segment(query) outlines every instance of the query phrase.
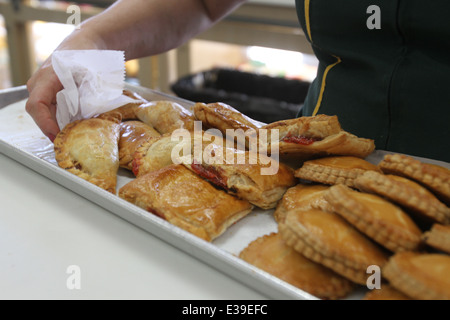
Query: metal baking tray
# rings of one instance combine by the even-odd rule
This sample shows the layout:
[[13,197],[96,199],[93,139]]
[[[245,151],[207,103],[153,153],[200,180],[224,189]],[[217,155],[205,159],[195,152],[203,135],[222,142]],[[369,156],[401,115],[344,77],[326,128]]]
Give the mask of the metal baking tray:
[[[0,152],[33,170],[129,222],[143,229],[162,240],[185,252],[272,299],[288,299],[315,300],[319,299],[251,265],[238,258],[238,253],[257,237],[277,231],[277,226],[273,216],[273,211],[255,210],[249,215],[232,226],[219,238],[210,243],[199,238],[110,193],[105,191],[82,179],[58,167],[54,158],[53,145],[40,131],[24,108],[28,94],[25,86],[0,91]],[[127,85],[128,89],[136,92],[150,101],[165,100],[174,101],[189,109],[194,103],[152,90],[137,86]],[[133,178],[129,173],[121,169],[118,180],[118,189]],[[378,163],[387,152],[377,151],[367,159],[374,163]],[[346,299],[361,299],[365,290],[357,290]],[[447,163],[434,162],[437,164],[449,167]]]
[[[233,226],[222,236],[211,244],[197,237],[110,193],[105,191],[82,179],[58,167],[54,159],[53,146],[50,142],[40,131],[24,108],[28,93],[25,86],[4,90],[0,90],[0,152],[18,162],[129,222],[143,229],[162,240],[185,252],[272,299],[289,299],[316,300],[317,298],[243,261],[237,257],[238,251],[246,246],[252,240],[247,233],[242,232],[242,224],[252,225],[254,234],[260,233],[265,234],[269,233],[274,227],[270,220],[271,212],[263,212],[256,210],[248,216]],[[148,100],[169,100],[177,102],[187,108],[191,107],[194,103],[145,88],[127,85],[127,88],[136,92]],[[118,188],[131,179],[130,175],[122,172],[118,182]],[[235,239],[242,236],[243,240],[238,249]]]

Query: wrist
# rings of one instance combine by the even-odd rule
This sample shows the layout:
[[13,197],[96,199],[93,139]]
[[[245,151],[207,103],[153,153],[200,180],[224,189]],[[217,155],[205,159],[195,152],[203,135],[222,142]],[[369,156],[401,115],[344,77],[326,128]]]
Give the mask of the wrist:
[[57,48],[56,50],[106,50],[107,46],[105,42],[95,31],[88,27],[82,24],[79,29],[74,30]]

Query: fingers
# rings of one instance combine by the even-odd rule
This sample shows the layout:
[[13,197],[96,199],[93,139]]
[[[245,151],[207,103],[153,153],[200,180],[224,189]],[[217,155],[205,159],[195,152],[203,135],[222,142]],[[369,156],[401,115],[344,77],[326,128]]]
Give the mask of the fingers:
[[53,141],[60,130],[56,121],[56,94],[63,88],[52,68],[50,67],[46,67],[41,69],[28,81],[27,85],[29,93],[29,98],[26,105],[26,110],[31,116],[43,133],[52,141]]
[[26,107],[27,112],[30,114],[35,122],[44,134],[53,142],[56,136],[60,130],[57,124],[56,119],[56,106],[52,104],[53,105],[48,105],[42,101],[36,102],[32,100],[28,100]]

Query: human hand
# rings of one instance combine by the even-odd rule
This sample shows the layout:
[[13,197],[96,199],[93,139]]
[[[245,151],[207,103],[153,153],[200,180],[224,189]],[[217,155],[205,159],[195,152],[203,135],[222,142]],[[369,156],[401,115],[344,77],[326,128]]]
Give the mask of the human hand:
[[63,89],[62,85],[52,67],[50,57],[34,75],[27,81],[27,88],[29,92],[29,98],[26,104],[26,110],[31,116],[43,133],[53,142],[60,130],[56,120],[56,96],[59,91]]

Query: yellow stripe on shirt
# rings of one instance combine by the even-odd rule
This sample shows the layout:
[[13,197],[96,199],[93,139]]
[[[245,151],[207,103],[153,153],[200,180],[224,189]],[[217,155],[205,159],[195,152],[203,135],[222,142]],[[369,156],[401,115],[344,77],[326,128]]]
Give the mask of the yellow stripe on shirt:
[[311,30],[310,19],[310,1],[312,0],[305,0],[305,20],[306,24],[307,34],[311,42],[312,42]]
[[326,85],[326,81],[328,74],[333,67],[334,69],[334,67],[342,62],[341,58],[340,58],[336,56],[335,57],[337,60],[337,62],[333,64],[328,66],[325,70],[322,81],[319,97],[317,104],[312,115],[315,116],[317,115],[321,106]]

